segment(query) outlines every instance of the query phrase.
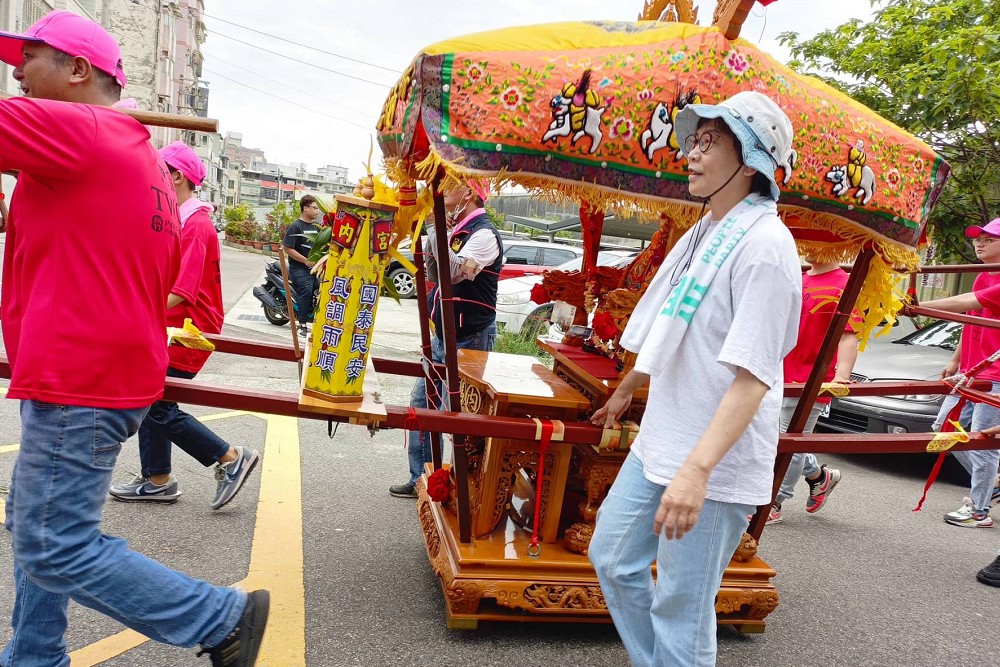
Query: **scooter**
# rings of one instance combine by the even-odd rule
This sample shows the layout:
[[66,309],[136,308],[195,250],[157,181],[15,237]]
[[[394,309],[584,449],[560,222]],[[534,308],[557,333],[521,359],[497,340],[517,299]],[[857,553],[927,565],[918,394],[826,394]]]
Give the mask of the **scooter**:
[[[252,291],[254,296],[261,302],[265,317],[272,325],[283,326],[289,322],[286,295],[280,265],[277,260],[272,260],[267,265],[265,271],[265,281],[263,285],[254,287]],[[297,320],[301,322],[301,317],[295,297],[294,285],[291,285],[292,293],[292,300]],[[318,300],[318,287],[313,296],[313,310]]]

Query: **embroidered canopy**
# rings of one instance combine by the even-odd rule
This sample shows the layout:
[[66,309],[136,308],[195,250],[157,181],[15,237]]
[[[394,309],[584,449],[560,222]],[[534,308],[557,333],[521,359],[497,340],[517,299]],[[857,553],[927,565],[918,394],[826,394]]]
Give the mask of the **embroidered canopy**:
[[923,228],[948,174],[948,165],[923,142],[819,80],[793,72],[743,39],[727,40],[719,28],[680,23],[641,21],[562,23],[499,30],[466,36],[431,45],[416,57],[387,98],[378,125],[379,141],[389,164],[413,177],[427,179],[442,166],[451,177],[480,176],[586,202],[594,209],[669,215],[682,227],[692,223],[701,205],[688,197],[684,159],[680,157],[672,120],[678,110],[690,102],[714,103],[743,90],[757,90],[779,102],[796,129],[791,155],[776,157],[783,190],[780,209],[788,226],[818,229],[801,245],[803,252],[847,259],[868,239],[891,265],[916,266]]

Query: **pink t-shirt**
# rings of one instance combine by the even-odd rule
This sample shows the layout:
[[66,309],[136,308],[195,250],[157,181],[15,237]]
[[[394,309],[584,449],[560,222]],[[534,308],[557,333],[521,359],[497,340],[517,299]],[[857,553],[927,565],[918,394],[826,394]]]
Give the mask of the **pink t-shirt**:
[[[191,198],[179,207],[182,223],[181,242],[182,254],[180,274],[172,290],[174,294],[184,297],[185,301],[167,311],[167,326],[182,326],[185,318],[191,318],[193,324],[204,333],[221,333],[224,316],[220,268],[221,256],[217,233],[208,214],[212,208],[210,204]],[[206,351],[192,349],[179,345],[172,345],[169,349],[169,365],[174,368],[193,373],[199,372],[211,354]]]
[[26,98],[0,100],[0,169],[20,171],[11,204],[4,258],[0,314],[6,351],[13,372],[8,397],[63,404],[121,409],[148,406],[162,396],[167,360],[165,303],[179,271],[180,250],[177,205],[169,172],[149,142],[149,133],[138,121],[110,108]]
[[[784,382],[789,383],[805,383],[819,352],[820,347],[836,311],[837,302],[830,298],[840,299],[850,274],[837,267],[832,271],[817,275],[811,275],[807,272],[802,274],[803,287],[798,339],[795,348],[784,358]],[[835,376],[837,358],[836,351],[823,381],[831,381]],[[817,398],[816,403],[830,403],[832,399],[828,394],[822,394]],[[844,331],[853,331],[849,323]]]
[[[960,362],[962,372],[967,371],[984,359],[1000,349],[1000,330],[968,324],[963,327]],[[968,311],[968,315],[976,316],[995,320],[1000,319],[1000,273],[984,273],[978,275],[973,284],[973,291],[983,308],[976,310]],[[1000,364],[994,364],[985,368],[977,374],[976,378],[1000,381]]]

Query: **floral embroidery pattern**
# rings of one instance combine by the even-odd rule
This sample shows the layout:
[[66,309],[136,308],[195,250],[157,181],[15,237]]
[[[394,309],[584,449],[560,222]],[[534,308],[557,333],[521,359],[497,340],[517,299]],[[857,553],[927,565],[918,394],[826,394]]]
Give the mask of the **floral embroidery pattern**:
[[727,56],[725,61],[728,68],[734,73],[738,75],[742,75],[749,68],[749,64],[747,60],[743,55],[736,51],[731,51]]
[[610,134],[611,138],[618,138],[626,140],[631,139],[633,134],[634,126],[633,122],[629,119],[624,117],[619,117],[614,119],[611,125]]
[[[900,242],[915,244],[928,209],[948,170],[926,145],[813,79],[796,75],[750,45],[728,42],[718,32],[671,24],[653,24],[633,31],[628,24],[572,24],[593,41],[593,26],[620,36],[613,46],[565,48],[574,41],[563,34],[536,51],[485,43],[479,52],[420,55],[412,66],[413,84],[396,86],[379,123],[380,140],[387,152],[428,144],[443,159],[476,171],[521,173],[528,177],[590,184],[610,193],[620,189],[649,198],[686,199],[685,163],[679,157],[673,129],[676,111],[690,101],[713,104],[743,90],[756,90],[772,98],[785,110],[793,124],[794,171],[780,168],[776,176],[783,185],[782,202],[840,215]],[[426,133],[426,141],[413,138],[416,133]]]

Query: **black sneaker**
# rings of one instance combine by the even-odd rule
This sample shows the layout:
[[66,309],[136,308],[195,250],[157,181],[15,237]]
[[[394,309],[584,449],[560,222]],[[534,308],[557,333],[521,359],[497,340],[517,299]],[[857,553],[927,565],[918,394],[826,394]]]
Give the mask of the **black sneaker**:
[[394,485],[390,487],[389,492],[392,496],[404,498],[416,498],[417,494],[415,490],[415,485],[408,483],[406,484]]
[[996,559],[977,573],[976,577],[979,582],[996,587],[1000,587],[1000,555],[998,555]]
[[237,626],[219,645],[199,651],[198,656],[206,654],[210,657],[212,667],[254,667],[267,623],[269,611],[269,592],[265,590],[257,590],[248,594],[247,602]]

